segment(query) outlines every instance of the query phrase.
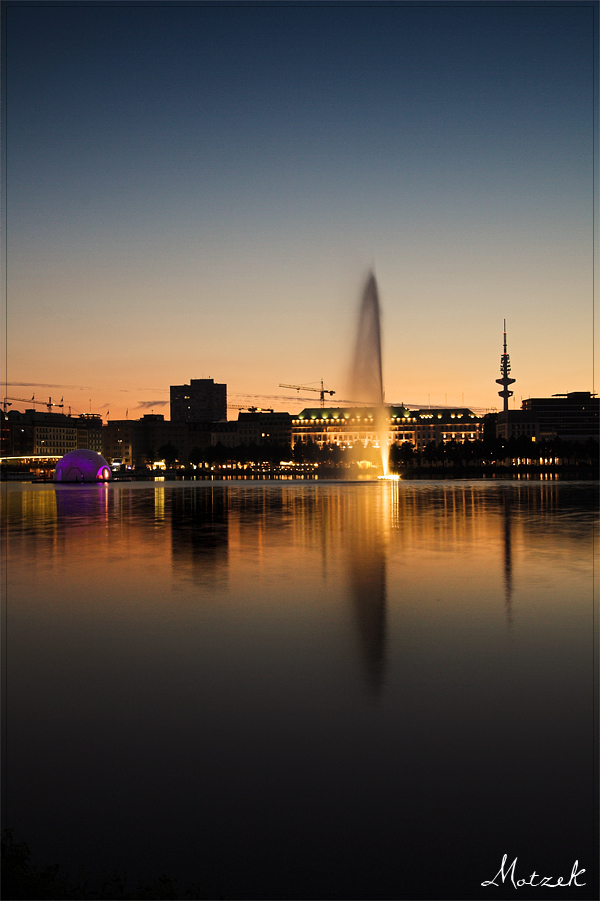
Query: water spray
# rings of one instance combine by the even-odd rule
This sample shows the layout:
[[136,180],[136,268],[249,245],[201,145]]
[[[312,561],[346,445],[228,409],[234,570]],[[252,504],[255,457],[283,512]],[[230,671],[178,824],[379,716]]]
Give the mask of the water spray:
[[388,443],[389,417],[384,403],[382,371],[380,308],[377,283],[374,274],[371,270],[365,284],[360,305],[358,328],[351,378],[353,395],[358,401],[375,407],[374,418],[380,447],[383,473],[383,478],[388,478],[389,468],[389,447]]

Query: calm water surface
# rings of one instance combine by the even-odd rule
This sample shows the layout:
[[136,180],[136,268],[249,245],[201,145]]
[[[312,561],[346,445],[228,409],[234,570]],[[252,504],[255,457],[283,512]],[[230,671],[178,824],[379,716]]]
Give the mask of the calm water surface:
[[4,485],[1,491],[5,528],[5,817],[17,840],[27,840],[38,862],[60,861],[70,870],[119,866],[135,878],[165,873],[204,885],[208,896],[230,898],[513,898],[514,886],[480,887],[499,871],[503,855],[518,857],[517,878],[538,874],[569,878],[575,859],[586,871],[581,889],[519,889],[518,897],[593,898],[596,805],[594,795],[594,576],[597,494],[592,484],[543,482],[299,483],[157,483],[80,486]]

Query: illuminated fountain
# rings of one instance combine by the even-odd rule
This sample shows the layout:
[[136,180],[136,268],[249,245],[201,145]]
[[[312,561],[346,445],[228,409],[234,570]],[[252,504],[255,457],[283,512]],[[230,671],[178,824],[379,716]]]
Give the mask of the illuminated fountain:
[[389,475],[389,447],[388,442],[389,416],[384,403],[382,373],[380,309],[377,284],[374,273],[370,272],[363,291],[359,313],[358,330],[351,376],[352,400],[374,407],[374,419],[380,447],[384,479],[397,478]]

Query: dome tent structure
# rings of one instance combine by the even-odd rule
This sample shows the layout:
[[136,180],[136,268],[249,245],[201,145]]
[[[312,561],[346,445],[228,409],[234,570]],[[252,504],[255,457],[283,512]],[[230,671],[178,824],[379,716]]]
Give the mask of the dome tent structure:
[[108,481],[111,477],[111,470],[103,456],[96,452],[85,449],[77,449],[65,454],[57,463],[54,475],[54,481],[67,482],[87,482]]

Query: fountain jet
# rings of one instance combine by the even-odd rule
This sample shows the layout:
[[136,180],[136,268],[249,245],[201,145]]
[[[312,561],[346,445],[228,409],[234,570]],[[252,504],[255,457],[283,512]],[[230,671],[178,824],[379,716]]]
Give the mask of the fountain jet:
[[383,396],[380,312],[377,283],[373,272],[370,272],[364,287],[360,306],[357,337],[351,376],[351,384],[352,396],[355,401],[374,407],[374,418],[380,447],[384,478],[388,477],[389,450],[388,441],[389,424]]

